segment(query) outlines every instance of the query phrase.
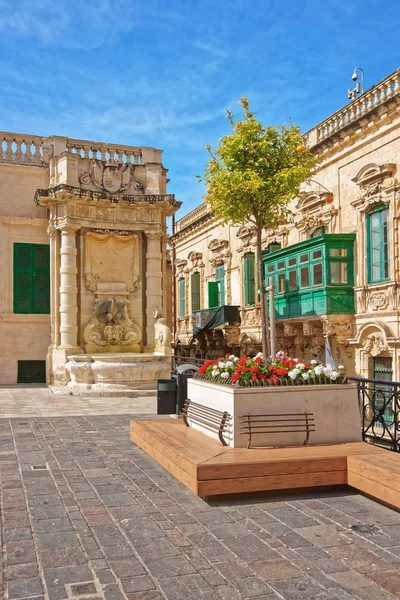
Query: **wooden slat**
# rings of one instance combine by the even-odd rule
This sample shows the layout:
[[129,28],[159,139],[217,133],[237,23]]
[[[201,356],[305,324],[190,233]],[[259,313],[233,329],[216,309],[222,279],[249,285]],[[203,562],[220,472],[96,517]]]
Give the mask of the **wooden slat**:
[[348,471],[348,485],[349,485],[379,501],[383,502],[397,509],[400,509],[400,496],[398,491],[392,487],[388,487],[368,478],[362,476],[351,471]]
[[229,494],[248,493],[262,491],[320,487],[346,484],[346,470],[341,471],[310,473],[279,475],[260,477],[245,477],[217,480],[198,481],[198,492],[200,496],[211,496],[225,494]]
[[349,475],[354,474],[380,484],[394,490],[400,494],[400,456],[391,456],[389,451],[383,450],[386,454],[382,456],[371,455],[351,456],[348,457],[348,467]]

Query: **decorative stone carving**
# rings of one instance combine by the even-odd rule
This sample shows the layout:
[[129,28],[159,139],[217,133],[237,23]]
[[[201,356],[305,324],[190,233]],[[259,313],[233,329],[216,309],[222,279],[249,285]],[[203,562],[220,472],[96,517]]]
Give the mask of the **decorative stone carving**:
[[107,298],[96,299],[92,317],[84,329],[83,336],[86,353],[103,352],[138,352],[140,349],[139,343],[141,339],[141,332],[138,326],[133,323],[129,314],[129,301],[125,299]]
[[309,233],[313,228],[321,226],[329,227],[331,231],[335,231],[336,219],[338,213],[338,209],[332,203],[328,202],[328,198],[332,198],[332,194],[325,192],[309,192],[301,195],[297,205],[297,209],[302,216],[302,220],[298,227],[300,231]]
[[369,354],[374,357],[379,355],[387,351],[388,347],[381,333],[371,333],[366,337],[364,347],[365,352]]
[[166,319],[162,315],[161,310],[155,310],[153,314],[155,323],[154,327],[155,335],[155,348],[154,355],[160,355],[167,356],[172,355],[172,350],[171,346],[172,338],[171,331],[166,323]]
[[228,240],[213,239],[208,245],[208,249],[212,252],[212,256],[210,260],[210,263],[213,267],[224,264],[232,255],[229,249],[229,244]]
[[202,260],[203,256],[201,252],[197,252],[193,251],[189,253],[188,258],[190,262],[191,260],[191,269],[189,270],[199,269],[205,266]]
[[387,203],[390,202],[385,193],[387,188],[393,187],[393,176],[396,169],[396,165],[392,163],[385,164],[380,166],[375,163],[370,163],[361,169],[352,181],[358,185],[360,190],[360,196],[350,204],[364,212],[368,211],[374,204]]
[[176,272],[178,279],[184,275],[187,271],[187,267],[188,261],[183,259],[178,259],[175,264]]
[[369,299],[369,304],[372,310],[376,311],[386,309],[388,305],[388,299],[387,295],[384,291],[380,291],[378,292],[371,292]]
[[95,232],[88,232],[85,237],[85,253],[84,276],[86,288],[92,291],[96,291],[98,282],[125,283],[128,292],[138,289],[139,284],[140,262],[140,247],[139,240],[137,235],[128,235],[124,232],[123,234],[112,231],[102,231],[101,233]]
[[134,178],[135,167],[130,164],[122,164],[112,160],[107,161],[97,160],[93,159],[90,164],[90,171],[80,176],[80,181],[81,187],[85,189],[91,189],[95,188],[106,191],[110,193],[120,193],[129,195],[144,194],[144,189],[143,184]]

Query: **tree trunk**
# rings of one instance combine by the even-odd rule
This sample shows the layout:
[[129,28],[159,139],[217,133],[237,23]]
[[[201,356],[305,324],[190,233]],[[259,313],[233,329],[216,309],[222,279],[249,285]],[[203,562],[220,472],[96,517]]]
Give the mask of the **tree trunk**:
[[268,319],[266,298],[265,285],[265,280],[262,259],[262,244],[261,246],[262,226],[257,225],[257,257],[258,279],[258,287],[260,291],[261,328],[262,344],[262,352],[265,358],[270,356],[269,338],[268,335]]

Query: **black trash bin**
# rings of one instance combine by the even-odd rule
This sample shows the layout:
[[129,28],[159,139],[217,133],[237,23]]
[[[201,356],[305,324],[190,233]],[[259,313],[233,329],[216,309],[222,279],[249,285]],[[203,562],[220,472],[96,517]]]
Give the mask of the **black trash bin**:
[[157,380],[157,414],[175,414],[176,410],[177,398],[176,400],[177,392],[177,381],[174,377],[174,379],[161,379]]
[[195,375],[199,368],[194,365],[190,364],[184,364],[176,367],[176,374],[172,376],[175,377],[177,383],[176,406],[176,414],[180,414],[182,410],[184,403],[187,398],[187,380]]

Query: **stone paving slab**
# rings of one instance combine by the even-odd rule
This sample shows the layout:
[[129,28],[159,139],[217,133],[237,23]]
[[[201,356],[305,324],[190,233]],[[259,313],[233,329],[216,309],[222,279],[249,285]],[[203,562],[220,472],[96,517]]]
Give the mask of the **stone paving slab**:
[[207,503],[194,495],[129,440],[129,422],[132,415],[128,414],[110,414],[0,419],[1,542],[4,549],[0,588],[7,600],[192,600],[244,599],[325,600],[392,600],[400,595],[400,514],[348,490],[323,493]]

